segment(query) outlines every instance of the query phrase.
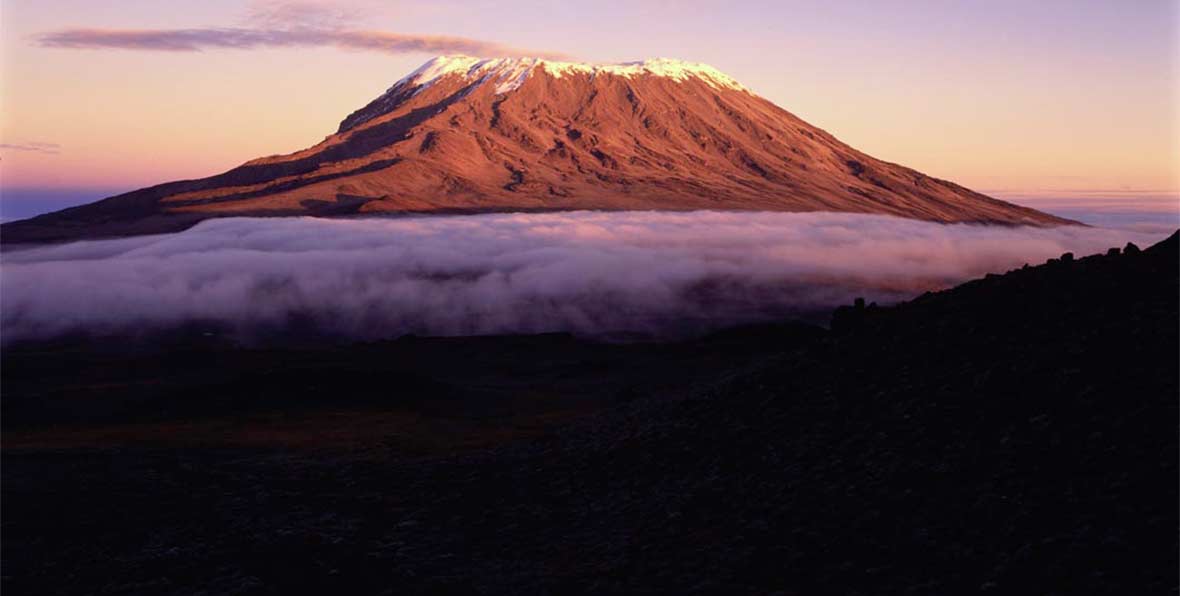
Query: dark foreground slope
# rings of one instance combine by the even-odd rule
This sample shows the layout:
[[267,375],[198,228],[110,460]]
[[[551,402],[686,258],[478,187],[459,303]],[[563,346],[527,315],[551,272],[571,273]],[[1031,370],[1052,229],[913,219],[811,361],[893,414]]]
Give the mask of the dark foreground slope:
[[[829,333],[784,326],[667,348],[672,357],[648,346],[639,375],[627,373],[612,349],[556,340],[512,366],[480,351],[469,359],[486,377],[463,372],[471,387],[527,377],[531,391],[559,388],[564,378],[644,379],[633,393],[612,384],[611,407],[580,420],[547,426],[536,434],[471,448],[410,452],[401,447],[415,439],[407,426],[346,449],[289,442],[199,448],[157,443],[53,449],[45,409],[5,410],[3,586],[14,593],[582,593],[958,594],[963,593],[1172,594],[1177,584],[1178,241],[1176,235],[1147,251],[1064,260],[988,278],[889,309],[843,309]],[[332,367],[305,366],[312,376],[254,386],[260,396],[308,385],[333,392]],[[84,386],[94,391],[154,380],[151,370]],[[46,356],[11,350],[4,358],[5,376]],[[81,372],[65,371],[48,397],[66,401]],[[380,344],[354,364],[380,376]],[[487,424],[513,429],[511,415],[488,413]],[[516,339],[513,347],[528,352],[530,340]],[[245,425],[253,420],[240,412],[229,417]],[[323,415],[324,431],[338,423]],[[442,413],[420,419],[435,425]]]

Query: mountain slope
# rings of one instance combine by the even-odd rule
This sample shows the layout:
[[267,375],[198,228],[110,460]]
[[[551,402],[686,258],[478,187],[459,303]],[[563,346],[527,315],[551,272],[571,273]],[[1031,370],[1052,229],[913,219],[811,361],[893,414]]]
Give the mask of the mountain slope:
[[468,57],[442,57],[432,60],[343,121],[338,131],[317,145],[295,153],[258,159],[214,177],[159,185],[3,227],[3,242],[31,242],[181,229],[205,218],[217,216],[580,209],[725,209],[880,213],[934,221],[1048,225],[1072,223],[1037,211],[1012,205],[861,153],[748,90],[709,66],[660,59],[619,65],[594,66],[529,59],[482,60]]

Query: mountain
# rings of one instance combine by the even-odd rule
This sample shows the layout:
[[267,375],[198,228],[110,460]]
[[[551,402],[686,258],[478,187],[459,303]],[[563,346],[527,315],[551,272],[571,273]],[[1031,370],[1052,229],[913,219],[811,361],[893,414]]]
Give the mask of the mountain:
[[314,146],[291,154],[261,158],[210,178],[168,183],[3,226],[5,243],[50,241],[180,230],[209,217],[585,209],[719,209],[879,213],[933,221],[1052,225],[1074,222],[1003,202],[858,151],[743,87],[731,78],[706,65],[662,59],[611,65],[593,65],[518,58],[486,60],[463,56],[436,57],[392,86],[386,93],[344,119],[336,132]]

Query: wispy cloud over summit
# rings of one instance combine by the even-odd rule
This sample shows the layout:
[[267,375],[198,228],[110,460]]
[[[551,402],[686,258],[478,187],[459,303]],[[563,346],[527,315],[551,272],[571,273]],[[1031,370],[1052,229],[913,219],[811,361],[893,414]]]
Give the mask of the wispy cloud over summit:
[[27,142],[23,143],[0,143],[0,150],[12,150],[26,152],[34,152],[50,154],[56,154],[60,153],[61,146],[57,143],[41,142]]
[[446,54],[457,53],[486,57],[507,57],[530,56],[555,59],[568,57],[559,53],[513,47],[495,42],[462,37],[397,33],[385,31],[311,28],[299,26],[292,28],[202,28],[180,29],[103,29],[83,28],[52,31],[38,35],[35,42],[44,47],[75,49],[114,49],[148,51],[189,52],[213,49],[232,49],[245,50],[271,48],[312,47],[335,47],[349,50],[374,51],[395,54],[416,52]]

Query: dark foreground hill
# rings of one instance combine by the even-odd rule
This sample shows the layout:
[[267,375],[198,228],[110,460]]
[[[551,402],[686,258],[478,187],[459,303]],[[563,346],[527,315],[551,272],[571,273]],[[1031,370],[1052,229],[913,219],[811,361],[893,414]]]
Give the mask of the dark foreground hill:
[[891,308],[844,308],[829,331],[799,326],[752,328],[676,345],[607,346],[560,336],[406,341],[281,353],[202,345],[166,348],[153,355],[78,344],[16,347],[4,354],[3,573],[6,593],[125,593],[414,593],[1173,594],[1177,588],[1178,332],[1178,236],[1154,247],[1050,263],[976,281]]

